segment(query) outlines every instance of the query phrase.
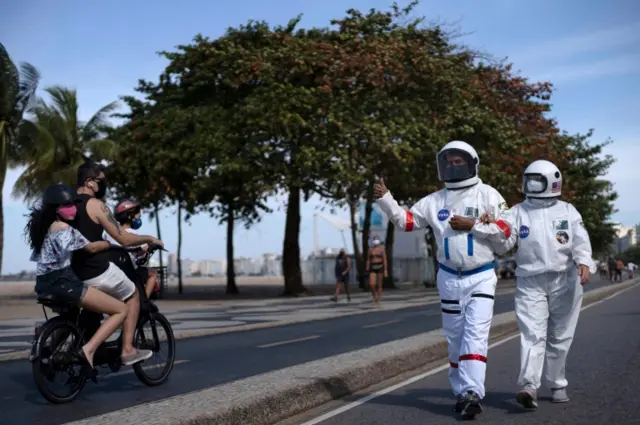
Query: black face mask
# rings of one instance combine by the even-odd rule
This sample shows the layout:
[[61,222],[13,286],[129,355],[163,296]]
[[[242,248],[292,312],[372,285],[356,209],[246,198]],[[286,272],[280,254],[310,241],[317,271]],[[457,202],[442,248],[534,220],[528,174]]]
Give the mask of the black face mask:
[[97,180],[98,187],[98,191],[95,192],[95,197],[98,199],[103,199],[106,194],[106,189],[107,189],[105,181],[101,180],[99,180],[98,182]]
[[469,165],[454,165],[447,168],[446,173],[448,180],[456,181],[465,180],[470,177]]

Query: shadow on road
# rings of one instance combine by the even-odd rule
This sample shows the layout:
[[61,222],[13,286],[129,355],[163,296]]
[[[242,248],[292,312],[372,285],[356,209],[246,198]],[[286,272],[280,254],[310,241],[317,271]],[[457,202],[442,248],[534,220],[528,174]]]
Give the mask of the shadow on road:
[[[434,415],[450,417],[456,415],[453,410],[455,399],[450,389],[434,388],[407,390],[399,394],[390,393],[379,397],[371,401],[371,403],[392,406],[396,406],[416,408],[424,410]],[[515,394],[511,393],[497,392],[488,392],[482,404],[485,408],[489,407],[505,411],[511,414],[519,414],[528,413],[519,406],[515,401]]]

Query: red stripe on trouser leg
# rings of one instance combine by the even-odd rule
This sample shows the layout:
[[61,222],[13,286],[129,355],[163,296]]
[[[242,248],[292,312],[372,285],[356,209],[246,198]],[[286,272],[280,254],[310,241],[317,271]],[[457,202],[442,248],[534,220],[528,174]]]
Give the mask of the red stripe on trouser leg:
[[508,224],[502,220],[497,220],[496,223],[497,226],[502,230],[505,235],[506,239],[510,238],[511,234],[511,230]]
[[412,231],[414,227],[414,218],[413,214],[409,211],[407,210],[405,214],[406,216],[406,218],[405,231],[408,232]]
[[458,363],[450,362],[450,367],[453,368],[458,368]]
[[486,363],[487,363],[487,357],[482,355],[476,354],[466,354],[459,357],[459,361],[470,360],[480,361]]

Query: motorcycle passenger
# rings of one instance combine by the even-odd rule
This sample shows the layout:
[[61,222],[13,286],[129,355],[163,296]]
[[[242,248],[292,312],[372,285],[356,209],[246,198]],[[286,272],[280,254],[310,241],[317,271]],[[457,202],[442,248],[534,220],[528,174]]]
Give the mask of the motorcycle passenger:
[[[77,251],[72,258],[72,267],[77,276],[87,284],[103,291],[124,302],[127,306],[127,317],[124,321],[121,356],[123,365],[131,365],[149,358],[154,354],[149,350],[136,350],[133,345],[133,341],[140,310],[140,297],[135,285],[118,266],[111,261],[113,254],[108,251],[100,253],[89,253]],[[77,176],[78,190],[78,210],[76,218],[72,225],[77,229],[90,241],[99,241],[104,240],[102,236],[105,231],[124,247],[140,245],[144,243],[163,246],[162,241],[150,236],[137,236],[121,230],[118,223],[109,209],[100,198],[104,197],[106,193],[106,181],[103,167],[98,164],[87,162],[79,167]]]
[[106,241],[96,241],[90,242],[77,230],[68,224],[75,219],[77,211],[75,202],[77,195],[71,187],[61,184],[56,184],[45,190],[40,204],[32,208],[25,230],[32,252],[31,261],[37,262],[37,273],[35,291],[40,298],[45,297],[57,302],[78,305],[85,309],[99,313],[107,314],[111,316],[103,322],[89,341],[76,353],[83,362],[83,372],[95,382],[95,371],[93,367],[93,359],[96,351],[119,327],[126,318],[127,310],[124,303],[101,291],[85,284],[75,275],[71,268],[72,253],[81,251],[91,255],[109,249],[110,243]]
[[[139,203],[133,200],[126,200],[119,203],[115,208],[115,218],[120,225],[122,230],[135,235],[139,235],[136,230],[140,228],[142,224],[141,213],[141,207]],[[142,282],[144,282],[145,292],[148,299],[151,295],[157,281],[157,275],[155,271],[150,271],[145,267],[137,266],[137,261],[144,258],[149,249],[148,243],[138,246],[130,247],[127,249],[131,258],[133,268],[136,272],[136,277]],[[120,245],[116,240],[105,234],[106,240],[115,245]]]

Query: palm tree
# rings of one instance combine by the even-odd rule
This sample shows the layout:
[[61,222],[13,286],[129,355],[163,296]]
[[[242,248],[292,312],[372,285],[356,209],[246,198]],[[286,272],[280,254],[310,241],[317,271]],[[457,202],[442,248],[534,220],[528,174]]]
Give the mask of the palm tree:
[[28,201],[33,201],[50,184],[60,182],[75,185],[77,167],[88,159],[96,161],[110,158],[115,150],[115,144],[104,136],[110,128],[108,118],[118,106],[118,102],[113,102],[101,108],[86,122],[81,122],[78,117],[78,102],[76,90],[57,85],[44,89],[50,98],[50,103],[40,98],[31,110],[32,118],[24,121],[19,137],[19,144],[22,149],[20,157],[26,168],[17,181],[13,191],[15,197],[21,196]]
[[[16,164],[19,148],[17,140],[24,113],[32,104],[40,77],[39,72],[32,65],[25,63],[21,64],[20,71],[12,61],[4,46],[0,42],[0,190],[3,190],[7,168]],[[0,192],[0,272],[2,265],[4,234],[3,200]]]

